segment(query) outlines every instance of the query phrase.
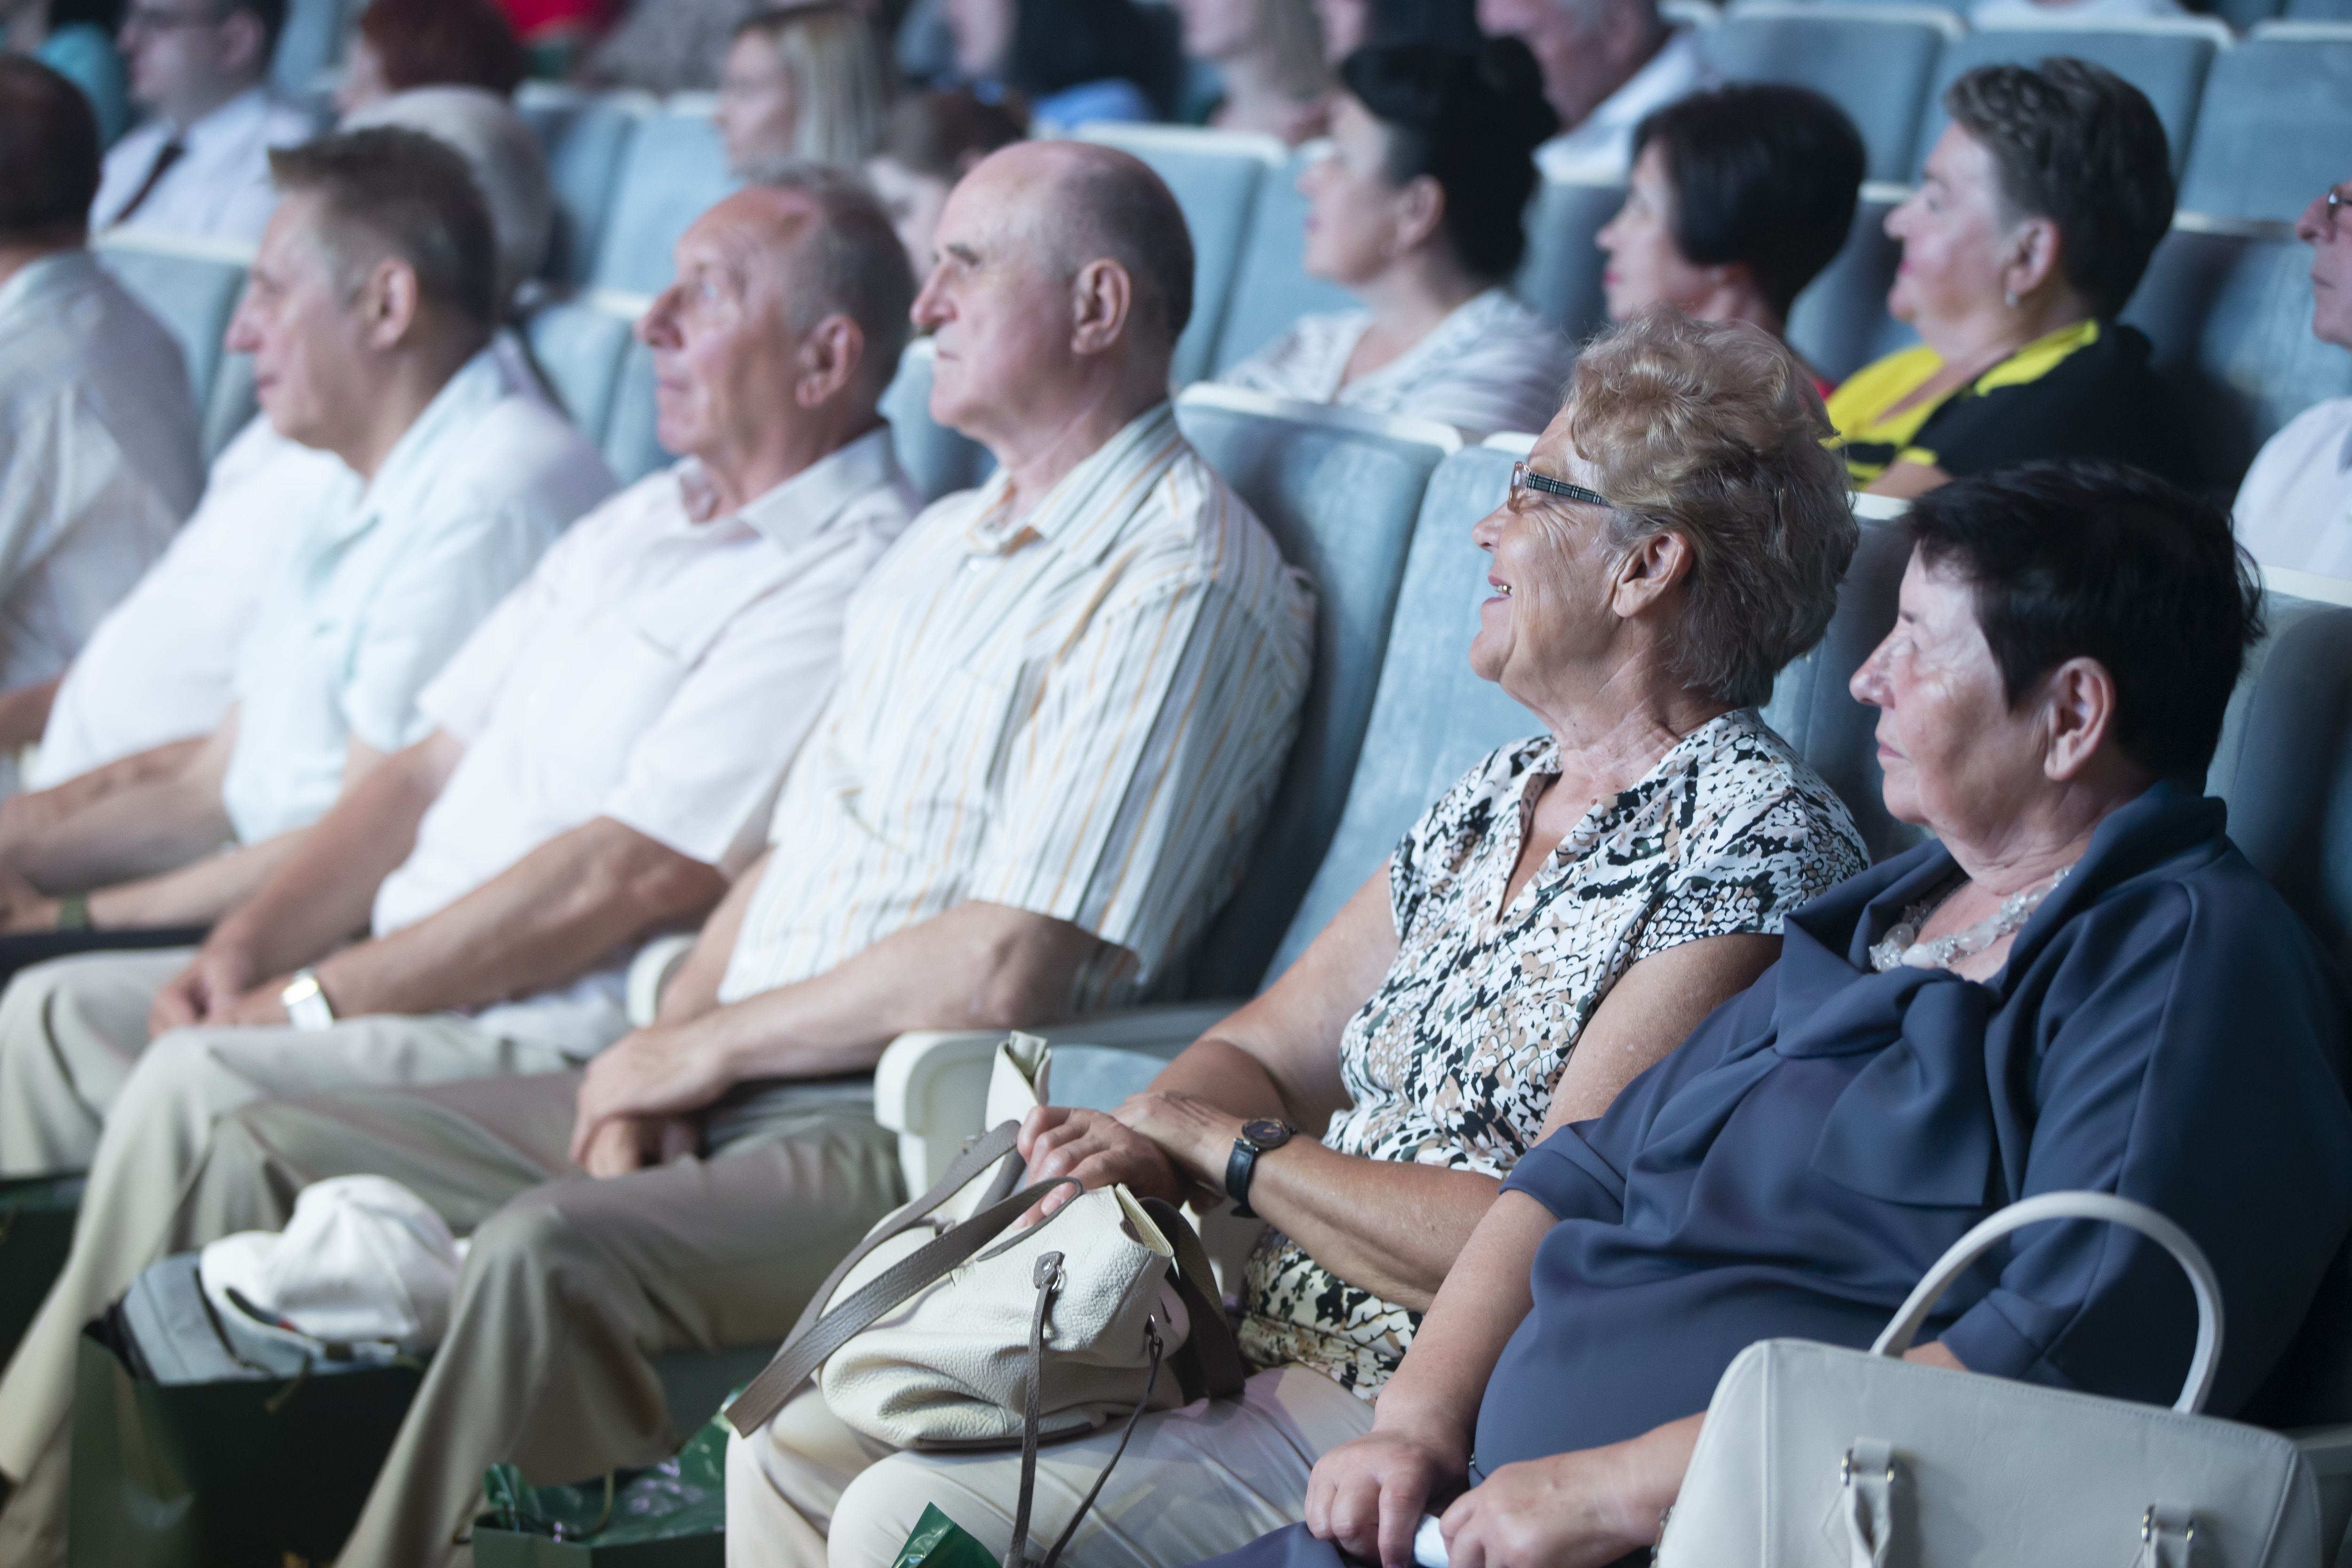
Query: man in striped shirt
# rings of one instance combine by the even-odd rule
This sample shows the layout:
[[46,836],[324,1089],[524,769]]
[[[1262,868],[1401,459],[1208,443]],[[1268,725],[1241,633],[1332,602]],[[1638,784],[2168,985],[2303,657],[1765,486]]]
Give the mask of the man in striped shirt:
[[873,1122],[870,1070],[891,1037],[911,1029],[1031,1026],[1139,998],[1167,973],[1234,886],[1287,752],[1311,665],[1312,596],[1247,509],[1181,438],[1166,395],[1171,352],[1190,311],[1192,247],[1174,198],[1141,163],[1087,143],[1030,143],[1000,153],[966,178],[941,218],[937,265],[913,312],[938,345],[933,416],[986,444],[1001,466],[990,483],[927,510],[849,601],[841,682],[781,791],[764,858],[736,884],[666,990],[659,1017],[575,1073],[421,1090],[364,1089],[251,1107],[227,1123],[191,1203],[366,1169],[406,1182],[476,1236],[447,1333],[343,1556],[343,1565],[442,1563],[473,1511],[486,1463],[516,1461],[534,1481],[567,1480],[657,1460],[676,1444],[653,1360],[668,1350],[775,1343],[833,1262],[899,1196],[894,1138]]

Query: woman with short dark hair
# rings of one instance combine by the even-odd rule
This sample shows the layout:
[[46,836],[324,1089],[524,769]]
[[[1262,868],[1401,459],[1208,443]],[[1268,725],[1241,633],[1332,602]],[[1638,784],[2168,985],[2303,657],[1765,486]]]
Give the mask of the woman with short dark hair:
[[1478,438],[1497,430],[1539,430],[1553,415],[1573,348],[1506,290],[1527,247],[1522,215],[1538,181],[1532,151],[1557,128],[1533,58],[1517,38],[1496,38],[1471,51],[1431,44],[1372,46],[1351,54],[1339,68],[1344,89],[1332,108],[1330,153],[1303,172],[1298,185],[1307,197],[1306,271],[1344,285],[1365,303],[1360,310],[1304,316],[1271,343],[1218,379],[1286,398],[1433,419]]
[[[1844,245],[1866,164],[1864,145],[1850,120],[1830,100],[1804,89],[1774,84],[1738,84],[1692,95],[1650,114],[1635,130],[1635,154],[1625,205],[1595,238],[1610,259],[1602,279],[1610,318],[1619,321],[1662,302],[1702,320],[1746,321],[1783,340],[1792,301]],[[1814,371],[1816,388],[1827,397],[1832,386]]]
[[2122,79],[2097,66],[2062,56],[2039,64],[1982,66],[1961,76],[1944,95],[1950,120],[1927,163],[1921,186],[1888,216],[1885,231],[1903,244],[1903,264],[1887,300],[1892,314],[1916,326],[1923,343],[1869,364],[1839,387],[1828,405],[1856,484],[1880,493],[1914,496],[1956,477],[2048,458],[2103,458],[2132,464],[2195,488],[2201,480],[2184,418],[2148,362],[2148,341],[2116,321],[2170,223],[2175,194],[2164,130],[2147,99]]

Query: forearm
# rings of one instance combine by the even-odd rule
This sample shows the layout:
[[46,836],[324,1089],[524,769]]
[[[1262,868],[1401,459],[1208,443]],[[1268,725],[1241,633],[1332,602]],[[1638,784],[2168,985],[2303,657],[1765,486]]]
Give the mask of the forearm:
[[0,805],[0,851],[13,867],[19,865],[19,852],[37,843],[41,837],[99,801],[123,789],[177,777],[194,764],[207,742],[196,736],[121,758],[45,790],[17,795]]
[[235,834],[217,789],[210,780],[185,772],[168,778],[124,785],[47,827],[10,854],[15,868],[29,882],[47,892],[84,891],[150,877],[182,868],[230,842]]
[[1413,1310],[1427,1310],[1461,1256],[1465,1244],[1496,1200],[1501,1184],[1493,1176],[1402,1161],[1377,1160],[1338,1153],[1302,1134],[1276,1153],[1259,1158],[1249,1189],[1249,1205],[1342,1281]]
[[103,930],[212,924],[248,900],[298,850],[309,828],[202,857],[175,870],[94,890],[88,899],[88,911],[91,926]]
[[345,949],[318,963],[320,984],[340,1015],[470,1009],[568,983],[609,959],[632,940],[705,911],[718,900],[726,884],[716,868],[686,858],[602,817],[541,846],[509,870],[425,921],[375,941]]
[[13,751],[41,740],[62,679],[61,675],[44,682],[0,692],[0,749]]
[[1462,1248],[1453,1270],[1439,1289],[1396,1373],[1384,1387],[1376,1412],[1375,1427],[1401,1429],[1444,1448],[1466,1466],[1475,1420],[1489,1380],[1511,1336],[1533,1308],[1530,1269],[1537,1250],[1555,1218],[1541,1204],[1519,1192],[1499,1194]]

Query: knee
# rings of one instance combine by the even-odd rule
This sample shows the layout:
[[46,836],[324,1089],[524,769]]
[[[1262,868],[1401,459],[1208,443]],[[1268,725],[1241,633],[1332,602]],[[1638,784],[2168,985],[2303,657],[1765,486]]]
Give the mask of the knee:
[[475,1230],[458,1285],[460,1296],[492,1284],[529,1287],[555,1279],[581,1260],[585,1252],[583,1229],[566,1205],[564,1188],[571,1184],[557,1183],[525,1191],[497,1210]]
[[204,1028],[174,1029],[154,1039],[132,1068],[110,1121],[128,1121],[143,1110],[167,1109],[180,1103],[214,1067],[216,1031]]

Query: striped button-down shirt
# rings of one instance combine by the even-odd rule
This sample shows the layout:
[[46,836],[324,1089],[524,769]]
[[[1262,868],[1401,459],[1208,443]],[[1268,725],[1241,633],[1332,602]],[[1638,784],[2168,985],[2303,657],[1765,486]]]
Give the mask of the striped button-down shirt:
[[1232,890],[1289,747],[1312,661],[1313,595],[1248,509],[1183,441],[1165,404],[1131,423],[1022,516],[1012,515],[1006,476],[929,508],[854,595],[847,609],[842,681],[785,783],[772,822],[770,860],[746,914],[719,996],[730,1002],[823,973],[873,942],[970,900],[1003,904],[1072,922],[1110,944],[1080,981],[1080,1005],[1123,1004],[1150,989]]

